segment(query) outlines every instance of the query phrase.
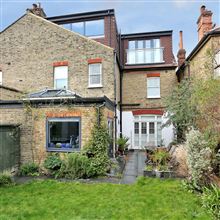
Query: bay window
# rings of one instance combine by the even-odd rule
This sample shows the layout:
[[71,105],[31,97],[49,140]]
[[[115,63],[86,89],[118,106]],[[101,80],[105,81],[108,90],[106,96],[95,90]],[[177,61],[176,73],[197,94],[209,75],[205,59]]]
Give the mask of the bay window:
[[50,151],[76,151],[80,150],[80,118],[49,118],[47,122],[47,150]]

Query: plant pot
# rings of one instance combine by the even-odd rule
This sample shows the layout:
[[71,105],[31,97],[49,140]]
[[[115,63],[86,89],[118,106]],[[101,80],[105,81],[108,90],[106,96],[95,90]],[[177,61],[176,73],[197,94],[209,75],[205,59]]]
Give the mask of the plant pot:
[[163,176],[162,174],[163,178],[170,178],[174,177],[174,175],[173,171],[161,171],[163,172]]
[[155,177],[155,171],[151,170],[153,171],[149,171],[145,170],[144,169],[143,174],[145,177]]
[[156,176],[156,177],[161,178],[172,178],[174,175],[172,171],[161,171],[155,170]]
[[155,175],[157,178],[161,178],[162,176],[162,172],[164,171],[161,171],[155,170]]

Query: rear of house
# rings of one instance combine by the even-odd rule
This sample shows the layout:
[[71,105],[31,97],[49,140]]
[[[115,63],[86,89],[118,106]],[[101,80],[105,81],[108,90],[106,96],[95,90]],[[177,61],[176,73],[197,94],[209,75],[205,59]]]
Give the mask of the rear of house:
[[130,138],[130,149],[142,149],[146,147],[167,146],[174,138],[174,130],[172,126],[162,128],[162,125],[167,121],[165,109],[164,100],[170,93],[177,82],[175,74],[176,63],[172,51],[172,31],[162,31],[158,32],[129,34],[122,35],[122,59],[123,65],[122,88],[122,130],[123,134]]
[[[17,124],[20,130],[20,162],[25,163],[29,161],[42,162],[48,152],[72,152],[81,150],[90,138],[93,125],[98,122],[99,118],[98,112],[102,112],[104,122],[108,128],[109,133],[114,140],[116,135],[115,120],[117,95],[116,94],[116,79],[115,54],[113,49],[107,46],[73,32],[33,14],[29,12],[23,16],[13,24],[4,30],[1,34],[0,42],[2,46],[1,55],[2,58],[1,63],[2,83],[1,87],[0,114],[1,128],[7,125],[13,126]],[[109,148],[109,156],[113,156],[115,151],[113,142]]]
[[113,141],[108,150],[109,156],[114,157],[116,151],[115,140],[120,134],[129,137],[130,149],[141,149],[145,147],[167,146],[174,139],[174,131],[172,126],[162,128],[163,123],[167,120],[163,102],[177,82],[175,75],[176,64],[172,51],[172,31],[165,31],[129,34],[119,34],[113,9],[91,12],[51,17],[47,17],[43,10],[40,6],[34,5],[33,9],[29,9],[27,13],[0,33],[0,41],[2,48],[0,52],[2,59],[0,65],[0,88],[1,92],[0,105],[0,128],[5,126],[18,127],[20,134],[20,163],[31,161],[41,163],[49,152],[79,152],[90,139],[93,125],[100,122],[100,114],[104,115],[103,120]]

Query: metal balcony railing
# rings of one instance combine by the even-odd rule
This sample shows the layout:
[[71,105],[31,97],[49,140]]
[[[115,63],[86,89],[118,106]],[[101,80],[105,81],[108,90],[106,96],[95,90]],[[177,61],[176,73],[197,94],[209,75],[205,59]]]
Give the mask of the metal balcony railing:
[[125,64],[145,64],[160,63],[164,62],[164,48],[162,47],[158,48],[153,48],[135,49],[128,49],[126,50],[127,56],[127,63]]

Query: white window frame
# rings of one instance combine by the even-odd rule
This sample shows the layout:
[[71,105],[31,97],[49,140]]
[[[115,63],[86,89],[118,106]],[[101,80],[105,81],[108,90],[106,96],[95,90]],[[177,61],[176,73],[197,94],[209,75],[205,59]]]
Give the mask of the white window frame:
[[[161,98],[161,90],[160,86],[161,88],[160,77],[147,77],[147,98],[151,98],[149,99],[153,98],[151,99],[156,98]],[[150,88],[159,88],[159,95],[153,96],[149,95],[149,91],[148,93],[149,89]],[[159,79],[159,87],[149,86],[149,81],[152,79]]]
[[[133,135],[133,146],[136,148],[137,147],[141,148],[144,146],[141,146],[142,138],[141,126],[143,122],[146,122],[147,124],[147,143],[149,143],[149,123],[152,122],[154,123],[154,136],[155,146],[161,145],[162,141],[162,134],[161,136],[160,145],[158,142],[158,123],[161,123],[162,126],[162,115],[151,115],[147,114],[149,115],[136,115],[133,120],[133,134],[134,136],[135,135],[134,126],[135,123],[138,123],[139,127],[139,134],[136,135],[139,135],[138,142],[138,146],[135,145],[135,138]],[[162,129],[161,127],[161,131],[162,133]]]
[[4,84],[3,83],[3,74],[1,70],[0,71],[0,85]]
[[215,54],[214,61],[214,78],[220,78],[220,50]]
[[54,66],[54,89],[63,89],[65,88],[57,88],[56,82],[57,78],[55,76],[55,72],[56,68],[59,68],[66,67],[67,71],[66,73],[66,77],[62,78],[58,78],[61,79],[66,79],[67,81],[66,88],[65,89],[68,89],[68,66]]
[[[102,82],[102,63],[91,63],[90,65],[89,63],[89,68],[88,66],[89,70],[88,84],[88,88],[98,88],[103,87]],[[98,84],[91,84],[90,81],[90,77],[95,75],[100,75],[100,83]],[[95,73],[97,74],[92,73],[91,75],[91,66],[94,65],[100,65],[100,72],[99,74]]]

